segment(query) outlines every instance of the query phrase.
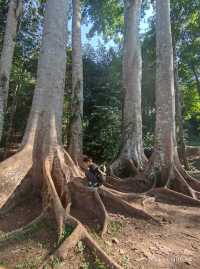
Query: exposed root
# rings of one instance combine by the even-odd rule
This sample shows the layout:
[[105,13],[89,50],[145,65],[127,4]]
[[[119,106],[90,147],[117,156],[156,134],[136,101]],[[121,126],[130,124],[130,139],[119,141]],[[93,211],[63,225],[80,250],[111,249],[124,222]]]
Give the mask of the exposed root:
[[109,188],[114,189],[117,191],[121,192],[130,193],[144,193],[149,190],[152,186],[151,182],[149,182],[143,174],[140,174],[135,177],[131,177],[123,179],[121,179],[117,177],[112,176],[108,176],[106,181],[104,185]]
[[20,184],[17,188],[0,209],[0,216],[5,214],[12,210],[21,203],[27,199],[27,197],[33,189],[32,190],[32,186],[31,181],[29,176],[23,179]]
[[99,222],[101,226],[101,236],[102,236],[107,232],[107,228],[109,217],[100,196],[99,195],[98,190],[89,188],[84,185],[84,181],[83,181],[76,179],[70,184],[70,190],[72,194],[72,203],[74,208],[82,209],[85,212],[90,212],[96,216],[97,216]]
[[68,257],[69,250],[73,249],[76,245],[77,245],[78,241],[82,240],[84,235],[84,230],[82,225],[78,224],[77,226],[69,237],[64,240],[64,241],[58,249],[56,250],[55,255],[61,259],[64,260]]
[[[145,185],[147,181],[141,176],[136,179],[130,178],[124,180],[114,177],[108,177],[106,185],[97,189],[93,189],[88,188],[83,178],[82,172],[74,163],[70,156],[58,145],[51,153],[45,157],[42,163],[42,169],[43,187],[42,191],[43,203],[43,208],[53,207],[59,235],[58,241],[60,244],[58,249],[45,260],[41,267],[42,269],[47,263],[50,256],[56,256],[62,259],[66,259],[70,250],[74,248],[81,239],[102,261],[109,268],[118,269],[122,268],[114,262],[100,247],[93,239],[85,228],[84,224],[89,227],[87,219],[89,213],[92,221],[97,218],[101,228],[101,233],[102,237],[106,233],[108,224],[109,218],[106,208],[108,208],[138,219],[141,219],[156,225],[161,225],[160,222],[153,217],[144,210],[145,205],[152,196],[157,199],[167,197],[173,201],[193,206],[200,206],[199,195],[199,182],[188,175],[186,176],[183,170],[173,166],[173,172],[169,174],[169,179],[166,183],[165,188],[154,188],[152,191],[151,185],[148,192],[141,184]],[[45,216],[41,215],[29,224],[15,231],[8,233],[2,238],[0,238],[0,243],[13,239],[16,235],[28,233]],[[72,233],[68,238],[64,239],[63,234],[66,225],[70,225],[74,229]],[[82,212],[86,218],[82,220],[82,216],[76,216],[76,212]],[[178,186],[182,193],[180,193],[173,190]],[[139,187],[141,192],[137,194]]]
[[130,216],[148,221],[154,224],[158,224],[159,225],[160,223],[150,215],[143,210],[139,208],[137,208],[131,205],[127,202],[121,199],[115,194],[103,188],[101,188],[100,187],[99,192],[103,200],[107,201],[112,207],[114,209],[119,210],[129,215]]
[[88,233],[85,233],[83,240],[88,247],[89,247],[91,251],[95,252],[95,255],[100,258],[101,261],[110,269],[122,269],[122,267],[113,261],[100,247],[92,238]]
[[23,179],[27,176],[32,166],[32,147],[26,146],[20,151],[14,155],[4,161],[0,164],[0,208],[2,208],[10,197],[12,196],[14,192],[21,183]]
[[121,199],[131,202],[135,202],[141,204],[142,204],[144,200],[148,199],[148,198],[145,194],[147,193],[137,193],[129,192],[131,193],[126,193],[119,191],[118,191],[114,189],[103,186],[102,188],[112,193]]
[[150,191],[148,194],[156,198],[154,199],[163,202],[170,203],[182,206],[184,205],[186,206],[190,206],[199,207],[200,205],[200,201],[179,192],[177,192],[168,188],[157,188],[155,189]]
[[41,223],[42,223],[46,214],[46,210],[45,212],[43,212],[36,218],[31,222],[24,226],[16,230],[9,232],[5,234],[0,237],[0,245],[4,244],[5,243],[21,236],[27,235],[26,234],[31,232]]
[[180,193],[193,198],[193,199],[198,200],[200,199],[200,182],[197,180],[193,178],[185,172],[181,165],[173,165],[170,172],[168,179],[164,187],[167,188],[171,189],[178,193],[179,191]]
[[68,214],[66,221],[69,224],[76,225],[71,235],[63,241],[56,251],[46,259],[40,267],[39,269],[43,269],[48,262],[49,260],[52,256],[57,257],[63,260],[67,259],[69,251],[75,247],[79,241],[83,241],[85,244],[91,251],[93,253],[109,268],[112,269],[122,269],[122,267],[114,262],[102,249],[93,239],[89,234],[82,224],[77,220],[71,216],[69,215]]
[[139,173],[140,169],[140,168],[137,164],[133,159],[129,159],[120,157],[114,161],[109,168],[110,174],[112,176],[126,177],[130,176],[134,176]]
[[200,192],[200,181],[188,174],[182,167],[181,165],[179,168],[179,170],[182,175],[194,190]]
[[104,205],[99,194],[97,190],[94,193],[95,198],[99,205],[99,207],[98,214],[100,219],[102,219],[102,224],[101,235],[103,238],[103,235],[107,232],[108,222],[109,217]]

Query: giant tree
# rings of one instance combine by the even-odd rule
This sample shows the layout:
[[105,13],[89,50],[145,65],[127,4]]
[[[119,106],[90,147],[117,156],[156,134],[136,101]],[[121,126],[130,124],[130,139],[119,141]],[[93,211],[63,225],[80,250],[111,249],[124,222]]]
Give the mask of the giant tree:
[[78,161],[81,157],[82,153],[82,129],[83,107],[83,69],[82,64],[81,41],[81,13],[80,0],[73,0],[73,6],[72,29],[72,91],[71,102],[70,106],[71,106],[70,116],[71,122],[70,121],[69,148],[69,152],[74,161]]
[[[91,237],[79,220],[83,214],[90,214],[91,219],[99,219],[100,229],[102,235],[107,231],[108,215],[103,202],[107,205],[112,204],[112,208],[120,209],[123,212],[146,220],[155,222],[153,218],[141,210],[136,209],[131,205],[115,193],[105,187],[97,189],[91,189],[87,187],[81,171],[75,164],[68,153],[63,149],[61,141],[62,118],[66,63],[67,7],[67,0],[60,0],[58,5],[58,0],[47,0],[42,43],[38,64],[37,81],[31,110],[26,130],[20,151],[0,164],[0,212],[2,216],[7,210],[11,210],[18,201],[19,198],[25,198],[23,193],[27,193],[30,188],[34,188],[34,193],[39,192],[42,198],[43,209],[41,215],[26,226],[5,235],[0,241],[9,239],[16,235],[30,230],[34,223],[39,221],[44,216],[53,210],[58,229],[59,239],[65,239],[62,237],[65,229],[65,225],[70,225],[73,229],[72,233],[57,249],[56,254],[64,258],[67,257],[68,250],[76,245],[79,240],[83,240],[88,247],[92,249],[106,264],[110,268],[117,269],[121,268],[105,253]],[[81,211],[80,215],[76,213]]]
[[19,20],[22,13],[22,0],[11,0],[9,3],[9,7],[7,16],[7,20],[5,29],[5,33],[4,38],[0,61],[0,140],[1,140],[3,129],[4,119],[4,115],[7,103],[8,92],[9,86],[9,82],[11,70],[14,51],[16,41],[16,37],[17,31],[19,24]]
[[124,37],[123,60],[123,81],[122,122],[122,142],[120,152],[118,157],[111,166],[112,172],[117,175],[120,175],[129,169],[135,172],[142,170],[144,168],[146,161],[143,148],[142,127],[141,98],[141,83],[142,69],[141,50],[139,34],[139,28],[141,4],[141,0],[124,0],[124,10],[125,30]]
[[185,172],[185,171],[182,167],[178,156],[175,129],[175,93],[174,88],[173,53],[170,19],[170,1],[156,0],[156,47],[157,59],[156,82],[156,119],[155,140],[154,151],[150,163],[150,171],[156,175],[157,179],[157,186],[163,186],[171,188],[182,193],[190,196],[195,199],[200,198],[199,192],[200,190],[200,183]]

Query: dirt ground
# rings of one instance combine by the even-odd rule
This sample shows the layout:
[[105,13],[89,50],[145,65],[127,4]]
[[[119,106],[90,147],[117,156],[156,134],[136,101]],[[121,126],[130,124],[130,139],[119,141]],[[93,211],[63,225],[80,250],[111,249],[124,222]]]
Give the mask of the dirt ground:
[[[136,205],[140,209],[144,209],[156,219],[160,221],[161,226],[139,219],[126,216],[115,212],[109,211],[110,221],[107,234],[101,239],[94,229],[90,229],[91,234],[104,250],[108,254],[125,269],[200,269],[200,208],[183,205],[174,204],[169,198],[162,195],[157,200],[151,199],[144,206]],[[53,224],[51,220],[47,219],[44,222],[35,227],[31,233],[17,237],[13,240],[6,243],[0,244],[0,269],[38,269],[40,265],[49,253],[57,247],[56,238],[56,232]],[[5,216],[0,218],[0,237],[5,233],[22,226],[28,223],[41,213],[41,208],[39,199],[30,196],[27,201]],[[75,269],[106,269],[105,265],[96,257],[95,253],[91,253],[80,241],[74,250],[69,253],[68,258],[64,263],[56,259],[51,260],[46,268]],[[85,218],[83,213],[83,222],[91,227],[90,223],[93,222],[93,227],[98,226],[98,221]],[[73,212],[75,216],[80,215],[80,212]]]
[[[92,236],[95,238],[107,253],[124,268],[129,269],[144,269],[193,268],[200,269],[200,208],[182,206],[174,205],[170,203],[163,203],[162,200],[154,202],[152,198],[145,206],[145,210],[161,222],[161,226],[149,223],[145,221],[110,212],[110,216],[111,220],[109,226],[108,232],[102,240],[95,231],[91,231]],[[37,269],[42,261],[46,256],[55,246],[56,239],[55,236],[56,233],[51,222],[47,220],[29,234],[23,237],[15,238],[15,240],[0,246],[0,264],[2,268],[13,269]],[[63,263],[57,260],[52,260],[50,264],[47,268],[88,269],[102,269],[106,268],[96,257],[89,252],[80,241],[75,250],[69,253],[68,260]],[[41,208],[37,208],[38,202],[30,199],[28,202],[18,207],[4,218],[0,219],[0,230],[2,234],[20,226],[30,221],[39,214]]]

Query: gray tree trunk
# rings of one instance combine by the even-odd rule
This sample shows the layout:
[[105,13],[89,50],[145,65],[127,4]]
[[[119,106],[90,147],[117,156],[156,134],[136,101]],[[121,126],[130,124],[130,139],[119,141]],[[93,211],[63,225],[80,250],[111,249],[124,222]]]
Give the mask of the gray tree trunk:
[[82,63],[81,40],[81,13],[80,0],[73,0],[73,6],[72,29],[72,85],[71,108],[70,124],[69,137],[69,153],[71,157],[72,157],[74,161],[79,161],[82,155],[82,139],[83,133],[82,129],[83,107],[83,68]]
[[181,201],[182,195],[176,193],[178,192],[191,197],[194,199],[200,199],[199,193],[200,189],[199,181],[189,175],[183,168],[178,155],[175,124],[175,95],[174,72],[174,68],[172,39],[170,17],[170,0],[156,0],[156,80],[156,120],[155,137],[154,152],[150,159],[149,165],[145,172],[146,176],[153,183],[152,187],[158,187],[165,188],[165,192],[169,188],[173,190],[168,192],[170,196],[173,192],[173,200],[176,196],[177,200]]
[[44,166],[44,160],[48,157],[49,161],[53,162],[56,149],[61,142],[62,117],[65,79],[66,61],[67,31],[67,18],[68,0],[60,0],[58,5],[57,0],[48,0],[46,6],[45,19],[42,42],[38,64],[37,81],[30,114],[22,144],[22,148],[18,153],[1,163],[0,168],[0,188],[1,192],[0,199],[0,208],[4,203],[31,170],[32,171],[35,185],[41,184]]
[[146,159],[144,154],[142,132],[142,124],[141,101],[141,81],[142,71],[141,48],[139,34],[139,28],[141,4],[141,0],[124,0],[124,11],[125,29],[124,40],[123,63],[123,104],[122,131],[122,143],[121,148],[118,159],[111,165],[111,169],[113,170],[114,174],[123,174],[123,170],[127,169],[127,165],[129,162],[129,167],[136,171],[143,169]]
[[6,25],[3,46],[0,61],[0,142],[1,140],[3,131],[4,119],[5,110],[7,105],[7,100],[9,87],[9,83],[11,70],[14,51],[16,40],[17,29],[18,27],[20,17],[22,13],[22,0],[11,0],[9,4],[9,6]]
[[[43,34],[42,43],[38,65],[37,76],[37,82],[31,110],[25,134],[23,140],[23,144],[29,144],[33,145],[36,133],[36,131],[41,131],[50,134],[52,137],[52,128],[56,130],[56,135],[58,138],[59,143],[61,143],[62,116],[63,110],[64,87],[65,81],[66,59],[67,35],[67,29],[66,25],[67,19],[67,1],[63,0],[59,1],[59,6],[56,2],[56,0],[48,0],[46,10]],[[45,125],[39,127],[39,122]],[[42,139],[46,139],[46,134]],[[43,122],[44,117],[45,121]]]
[[157,59],[156,82],[156,121],[155,138],[154,153],[152,157],[153,161],[153,167],[161,172],[161,183],[162,179],[168,179],[171,168],[175,157],[177,157],[177,148],[175,128],[175,100],[174,79],[173,58],[172,37],[171,33],[170,14],[170,0],[156,0],[156,47]]

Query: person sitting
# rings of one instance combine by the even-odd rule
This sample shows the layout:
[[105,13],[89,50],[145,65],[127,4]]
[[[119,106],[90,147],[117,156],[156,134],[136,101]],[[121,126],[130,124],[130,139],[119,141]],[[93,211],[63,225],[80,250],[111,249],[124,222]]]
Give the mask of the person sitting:
[[106,174],[100,170],[100,169],[93,161],[91,157],[84,155],[83,157],[83,161],[85,173],[86,177],[88,181],[88,186],[91,187],[97,187],[101,186],[105,182],[106,176]]

